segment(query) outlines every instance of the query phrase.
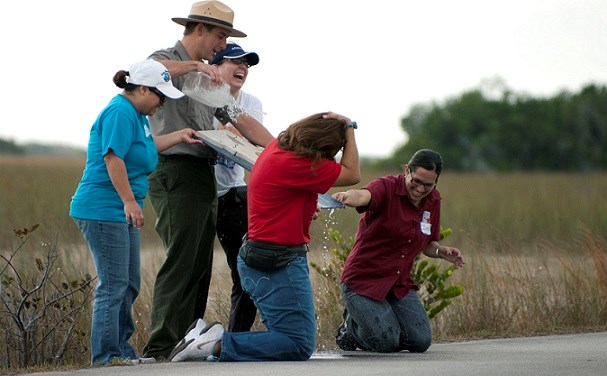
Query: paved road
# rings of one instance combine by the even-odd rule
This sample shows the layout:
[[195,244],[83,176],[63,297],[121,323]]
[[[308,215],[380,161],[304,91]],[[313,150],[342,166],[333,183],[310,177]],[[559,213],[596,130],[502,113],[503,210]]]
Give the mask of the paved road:
[[559,375],[568,376],[607,376],[607,332],[596,333],[508,339],[484,340],[439,344],[433,344],[425,354],[413,354],[405,352],[394,354],[374,354],[360,351],[350,352],[324,352],[316,354],[307,362],[220,363],[214,362],[186,363],[162,363],[127,366],[99,367],[67,372],[50,372],[30,374],[38,376],[62,376],[67,375],[100,376],[118,375],[125,376],[199,376],[203,375],[214,376],[273,376],[322,375],[341,376],[364,375],[407,375],[424,376],[428,375],[471,376],[500,376],[504,375],[529,376]]

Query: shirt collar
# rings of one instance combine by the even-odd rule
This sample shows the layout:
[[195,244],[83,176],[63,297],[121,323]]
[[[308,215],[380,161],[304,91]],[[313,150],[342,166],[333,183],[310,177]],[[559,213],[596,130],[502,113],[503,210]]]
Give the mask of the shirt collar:
[[188,61],[193,60],[189,55],[182,43],[181,41],[177,41],[174,47],[175,51],[182,61]]

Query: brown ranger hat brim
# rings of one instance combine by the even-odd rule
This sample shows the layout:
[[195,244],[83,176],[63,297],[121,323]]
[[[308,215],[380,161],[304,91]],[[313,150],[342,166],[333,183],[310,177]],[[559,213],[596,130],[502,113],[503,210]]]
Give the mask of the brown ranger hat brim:
[[189,16],[184,18],[182,17],[178,17],[172,18],[173,21],[183,26],[190,22],[203,23],[216,26],[221,27],[229,31],[229,36],[234,37],[245,37],[248,35],[243,32],[234,28],[233,23],[234,14],[233,10],[226,5],[216,0],[211,0],[207,1],[201,1],[193,4]]

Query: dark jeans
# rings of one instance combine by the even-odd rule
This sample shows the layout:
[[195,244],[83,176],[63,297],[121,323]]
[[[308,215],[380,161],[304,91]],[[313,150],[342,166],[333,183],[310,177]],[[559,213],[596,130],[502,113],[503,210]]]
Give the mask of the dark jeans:
[[399,301],[391,292],[385,300],[377,301],[358,294],[342,282],[341,291],[347,313],[346,324],[349,335],[355,339],[360,348],[369,351],[386,353],[406,350],[413,352],[425,352],[431,344],[432,332],[428,316],[416,291],[412,289]]
[[231,294],[231,305],[228,332],[236,332],[249,331],[255,320],[257,311],[255,305],[247,293],[243,291],[239,274],[237,268],[237,262],[239,250],[242,243],[242,239],[247,230],[247,216],[246,187],[239,188],[238,195],[234,187],[218,199],[217,235],[226,255],[228,265],[231,271],[231,276],[233,284]]

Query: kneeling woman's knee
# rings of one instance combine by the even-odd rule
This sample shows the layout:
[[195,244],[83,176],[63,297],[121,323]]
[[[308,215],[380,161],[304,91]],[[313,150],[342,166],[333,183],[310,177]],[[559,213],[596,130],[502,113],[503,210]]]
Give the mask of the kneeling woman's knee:
[[297,358],[292,360],[301,361],[305,361],[309,359],[312,355],[314,351],[315,343],[315,337],[313,337],[303,342],[299,342],[297,346],[298,350],[297,354],[294,356]]
[[297,361],[300,360],[307,360],[311,358],[314,351],[314,347],[316,343],[316,334],[315,332],[316,326],[314,326],[314,329],[310,331],[307,335],[292,337],[291,338],[295,347],[294,351],[291,352],[291,360]]
[[296,359],[293,360],[297,361],[305,361],[311,358],[312,354],[313,354],[314,348],[312,347],[308,347],[304,348],[301,348],[298,355]]
[[361,340],[360,347],[365,350],[375,352],[384,353],[388,353],[398,351],[400,341],[400,337],[399,333],[391,330],[386,330],[388,331],[377,332],[372,335],[370,335],[365,339]]
[[421,335],[419,336],[411,339],[408,350],[411,352],[420,353],[424,352],[430,347],[432,340],[431,335]]

